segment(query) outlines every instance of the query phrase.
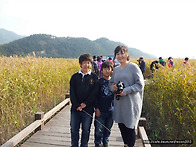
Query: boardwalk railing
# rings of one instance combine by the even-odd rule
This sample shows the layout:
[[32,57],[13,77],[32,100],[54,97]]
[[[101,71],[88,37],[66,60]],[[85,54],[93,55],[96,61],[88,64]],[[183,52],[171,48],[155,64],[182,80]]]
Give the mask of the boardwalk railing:
[[[3,143],[2,147],[13,147],[17,145],[26,138],[32,133],[37,131],[43,129],[45,122],[52,118],[51,117],[65,106],[70,103],[69,94],[66,94],[66,99],[55,107],[48,112],[44,115],[44,113],[42,112],[37,112],[35,115],[35,121],[23,130],[9,140],[4,144]],[[144,143],[149,141],[149,140],[145,130],[146,120],[144,117],[141,117],[138,125],[137,132],[139,136],[143,143],[143,146],[146,147],[151,147],[151,145],[150,144],[146,144]]]
[[[44,125],[45,122],[49,119],[57,112],[70,102],[70,99],[68,98],[66,99],[59,104],[44,115],[44,113],[42,112],[37,112],[35,115],[35,121],[27,127],[13,137],[1,146],[2,147],[13,147],[15,146],[28,136],[30,134],[35,131],[37,131],[43,129]],[[66,96],[67,98],[67,95]]]

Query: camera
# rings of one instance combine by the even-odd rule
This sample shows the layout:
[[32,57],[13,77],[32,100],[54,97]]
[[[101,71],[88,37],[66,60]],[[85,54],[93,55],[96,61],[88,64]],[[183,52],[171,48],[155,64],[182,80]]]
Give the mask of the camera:
[[[125,87],[123,82],[119,81],[116,85],[118,89],[117,88],[116,94],[119,94],[123,91],[124,87]],[[119,100],[120,98],[120,96],[118,95],[116,95],[116,100]]]

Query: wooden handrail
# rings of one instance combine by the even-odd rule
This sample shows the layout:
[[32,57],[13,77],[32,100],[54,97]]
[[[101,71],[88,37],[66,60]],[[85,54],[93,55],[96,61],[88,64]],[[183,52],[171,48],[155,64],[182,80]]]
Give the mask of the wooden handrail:
[[66,99],[55,107],[45,114],[43,119],[41,119],[45,122],[47,120],[58,111],[64,106],[68,103],[69,103],[70,99],[68,99],[70,98]]
[[41,123],[41,120],[36,120],[38,121],[35,121],[31,124],[16,135],[9,140],[4,144],[3,143],[2,147],[12,147],[16,145],[27,136],[32,132],[36,129],[35,128],[39,127]]
[[44,116],[41,120],[37,120],[35,121],[27,127],[20,132],[10,139],[0,147],[13,147],[15,146],[25,138],[36,129],[40,126],[52,116],[67,104],[70,102],[70,99],[68,98],[66,99],[59,104],[44,115]]
[[[44,113],[40,112],[39,111],[40,119],[35,121],[27,127],[13,137],[1,146],[2,147],[13,147],[15,146],[25,138],[31,133],[36,130],[36,129],[40,127],[40,129],[42,128],[41,126],[57,112],[61,109],[67,104],[70,103],[69,94],[66,94],[66,99],[59,104],[44,115],[44,117],[42,116],[42,117],[40,116]],[[142,140],[143,144],[144,147],[151,147],[151,145],[149,144],[145,144],[144,141],[148,141],[149,140],[145,130],[144,128],[146,124],[146,119],[142,117],[141,117],[139,122],[138,131],[139,135]]]
[[151,147],[151,144],[147,143],[144,142],[150,141],[149,140],[145,130],[143,126],[139,126],[138,129],[139,135],[142,140],[144,147]]

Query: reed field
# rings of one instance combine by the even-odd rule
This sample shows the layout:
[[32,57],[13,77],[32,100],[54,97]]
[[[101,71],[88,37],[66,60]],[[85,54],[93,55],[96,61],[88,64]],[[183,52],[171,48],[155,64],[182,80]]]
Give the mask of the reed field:
[[51,109],[59,103],[65,99],[65,94],[69,88],[69,81],[72,74],[80,69],[79,65],[77,60],[73,59],[62,59],[42,58],[38,58],[29,56],[24,58],[22,57],[0,57],[0,120],[0,144],[4,143],[4,142],[23,129],[27,126],[34,121],[34,114],[39,111],[45,112],[45,113]]
[[[71,75],[80,69],[78,59],[65,59],[43,58],[28,56],[26,57],[0,57],[0,120],[0,144],[3,143],[34,121],[34,114],[39,111],[47,112],[52,108],[65,99],[65,93],[69,91],[69,82]],[[151,77],[150,64],[154,59],[145,59],[146,63],[146,68],[145,77],[149,77],[146,81],[144,96],[143,112],[142,115],[147,118],[147,124],[146,128],[148,136],[151,140],[192,140],[196,143],[196,69],[196,60],[191,60],[190,58],[191,69],[188,69],[182,66],[183,60],[181,59],[174,59],[174,67],[170,68],[166,67],[160,68]],[[137,59],[131,59],[131,62],[137,63]],[[179,146],[186,146],[186,144],[179,144]]]
[[[182,59],[174,59],[174,68],[163,67],[165,68],[159,68],[154,74],[153,78],[147,80],[145,87],[144,97],[143,114],[147,119],[147,128],[148,137],[152,140],[159,140],[184,141],[185,144],[173,144],[173,146],[195,146],[196,140],[196,60],[190,60],[191,69],[187,68],[182,65],[183,61]],[[186,144],[186,143],[194,142],[194,144]],[[158,146],[155,143],[154,146]]]

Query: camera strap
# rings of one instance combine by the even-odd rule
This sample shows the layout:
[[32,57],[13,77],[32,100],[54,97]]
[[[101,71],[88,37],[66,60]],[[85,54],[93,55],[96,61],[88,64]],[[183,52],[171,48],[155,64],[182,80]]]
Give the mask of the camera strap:
[[[101,122],[94,118],[95,122],[96,121],[101,125],[107,130],[111,133],[111,130],[108,128],[103,124]],[[93,116],[84,110],[82,110],[82,111],[92,118],[93,118]]]

